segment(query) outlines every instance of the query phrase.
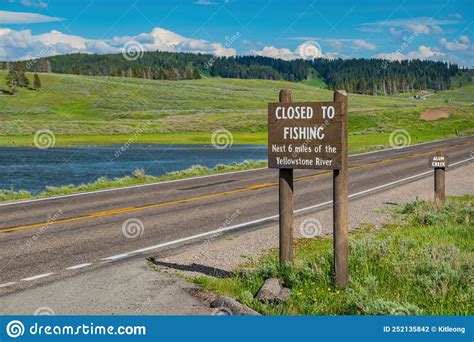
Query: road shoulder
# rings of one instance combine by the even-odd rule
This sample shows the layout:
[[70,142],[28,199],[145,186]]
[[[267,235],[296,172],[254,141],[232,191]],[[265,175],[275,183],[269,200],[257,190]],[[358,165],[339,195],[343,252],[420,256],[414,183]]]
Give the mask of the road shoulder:
[[47,313],[58,315],[210,315],[212,311],[207,303],[191,294],[197,288],[180,277],[170,274],[157,272],[148,266],[144,257],[117,262],[113,265],[99,268],[86,272],[80,272],[73,276],[51,283],[25,290],[20,295],[15,293],[0,297],[0,315],[32,315],[36,312]]

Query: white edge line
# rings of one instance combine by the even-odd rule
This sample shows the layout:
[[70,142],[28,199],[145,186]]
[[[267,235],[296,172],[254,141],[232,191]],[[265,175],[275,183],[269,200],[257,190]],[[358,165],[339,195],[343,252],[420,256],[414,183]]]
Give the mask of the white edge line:
[[[101,259],[103,261],[111,261],[119,259],[122,259],[134,254],[138,254],[152,250],[188,241],[233,230],[263,222],[278,218],[278,215],[268,217],[244,223],[199,234],[194,235],[176,240],[163,243],[129,252],[108,257]],[[430,170],[425,172],[408,177],[382,185],[352,194],[347,197],[352,198],[366,193],[378,190],[387,187],[423,176],[434,172]],[[321,207],[332,203],[334,201],[327,201],[319,204],[295,210],[294,213],[297,213]],[[459,162],[451,163],[451,167],[474,159],[473,157]]]
[[[101,193],[120,190],[129,189],[152,186],[163,184],[208,178],[213,177],[227,175],[263,170],[267,170],[269,168],[265,167],[263,168],[259,168],[246,170],[242,170],[208,175],[185,178],[181,179],[164,181],[151,183],[134,185],[130,186],[117,187],[92,191],[88,192],[83,192],[65,195],[60,195],[56,196],[33,199],[22,200],[0,203],[0,207],[21,204],[65,198]],[[371,151],[350,155],[351,156],[358,156],[376,153],[380,153],[393,150],[399,150],[401,151],[407,148],[412,147],[445,141],[447,139],[439,139],[441,140],[430,141],[404,147],[396,148],[391,148],[373,151]],[[458,139],[464,139],[463,137]]]
[[82,263],[84,264],[80,264],[72,266],[66,268],[66,270],[74,270],[78,269],[92,265],[92,263]]
[[46,274],[42,274],[26,278],[21,279],[21,281],[30,281],[46,277],[50,276],[56,273],[44,273]]
[[0,288],[2,288],[10,286],[15,284],[18,282],[10,282],[6,283],[0,284]]

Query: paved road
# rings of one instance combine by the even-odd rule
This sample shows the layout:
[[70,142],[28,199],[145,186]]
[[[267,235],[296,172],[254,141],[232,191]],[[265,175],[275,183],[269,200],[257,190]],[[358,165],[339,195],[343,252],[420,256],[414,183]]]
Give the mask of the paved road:
[[[102,268],[123,258],[151,254],[200,239],[214,238],[216,230],[257,228],[262,223],[278,214],[277,170],[256,170],[142,186],[43,200],[27,201],[0,205],[0,258],[0,295],[11,294],[96,268]],[[470,159],[474,150],[474,136],[358,155],[350,157],[350,194],[361,197],[369,191],[380,191],[417,178],[430,176],[428,165],[428,155],[439,149],[444,149],[452,164]],[[320,172],[297,170],[295,174],[295,209],[299,210],[331,201],[332,179],[329,172]]]

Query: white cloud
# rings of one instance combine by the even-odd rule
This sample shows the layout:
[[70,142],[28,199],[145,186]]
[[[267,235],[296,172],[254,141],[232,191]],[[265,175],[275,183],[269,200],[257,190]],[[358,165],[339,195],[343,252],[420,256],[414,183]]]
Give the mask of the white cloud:
[[337,39],[325,39],[324,41],[329,43],[332,47],[338,50],[340,50],[344,48],[344,44],[342,43],[348,43],[355,47],[359,49],[369,50],[372,51],[376,49],[376,45],[361,39],[339,39],[335,38]]
[[[45,8],[49,5],[47,3],[41,0],[35,1],[37,0],[19,0],[19,3],[23,6],[28,7],[32,7]],[[13,3],[17,2],[17,0],[7,0],[8,2]]]
[[463,17],[463,15],[459,13],[453,13],[449,14],[449,17],[458,19],[462,19]]
[[203,5],[207,6],[212,5],[210,6],[214,5],[218,5],[218,3],[216,2],[204,0],[199,0],[192,3],[198,5]]
[[397,28],[401,29],[406,30],[420,34],[438,34],[443,32],[442,26],[455,24],[460,23],[456,20],[440,20],[427,17],[421,17],[417,18],[409,19],[389,20],[366,23],[362,24],[362,29],[369,29],[374,28],[379,29],[383,27],[390,27],[392,32]]
[[287,38],[290,40],[303,41],[309,41],[322,39],[320,37],[314,36],[296,36],[295,37],[291,37]]
[[323,57],[322,51],[320,45],[315,41],[310,40],[301,44],[293,51],[287,48],[278,48],[271,46],[265,46],[260,50],[251,50],[250,53],[254,55],[268,57],[273,58],[277,58],[289,61],[289,60],[302,59],[311,59]]
[[0,11],[0,24],[23,24],[42,23],[60,21],[65,20],[57,17],[52,17],[40,14],[35,13],[19,12],[4,11]]
[[432,48],[427,46],[421,45],[417,50],[409,52],[405,54],[401,52],[396,51],[391,53],[381,53],[373,56],[373,58],[378,58],[385,59],[393,61],[398,60],[402,60],[423,59],[421,60],[430,59],[434,59],[439,58],[445,55],[441,52],[433,50]]
[[379,27],[371,27],[363,26],[358,28],[359,31],[367,33],[380,33],[384,31]]
[[42,1],[36,1],[26,0],[22,0],[20,1],[21,5],[28,7],[33,7],[46,8],[48,4]]
[[266,57],[277,58],[285,60],[291,60],[296,59],[299,57],[293,52],[287,48],[276,48],[272,46],[266,46],[261,50],[252,50],[251,53],[258,56],[262,56]]
[[401,30],[397,30],[396,28],[392,27],[391,26],[389,30],[390,34],[392,34],[394,36],[400,36],[402,32]]
[[377,47],[373,44],[360,39],[357,39],[353,41],[353,44],[357,47],[368,50],[375,50],[376,48]]
[[330,41],[330,45],[334,48],[339,50],[343,48],[343,44],[341,40],[332,40],[334,41]]
[[120,53],[124,44],[130,41],[135,41],[139,43],[145,51],[188,52],[210,54],[218,56],[232,56],[236,55],[236,50],[216,42],[211,42],[200,39],[191,39],[161,28],[155,28],[151,33],[144,33],[134,36],[127,36],[115,37],[109,40],[102,40],[88,39],[80,36],[68,35],[55,30],[48,33],[36,35],[32,34],[31,30],[24,30],[18,31],[0,28],[0,59],[15,60],[22,59],[26,59],[78,52],[85,53]]
[[[341,58],[347,58],[347,56],[337,52],[329,52],[323,53],[319,44],[315,41],[310,40],[301,44],[293,51],[287,48],[277,48],[273,46],[266,46],[259,50],[251,50],[250,53],[254,55],[269,57],[274,58],[279,58],[285,60],[303,59],[326,58],[330,59]],[[344,43],[348,43],[353,47],[360,49],[368,50],[372,51],[376,49],[375,45],[364,40],[360,39],[325,39],[324,41],[329,43],[334,48],[339,50],[344,47]]]
[[457,40],[449,41],[445,38],[441,38],[440,40],[440,44],[445,48],[450,51],[464,51],[468,50],[473,47],[472,46],[470,42],[469,37],[465,35],[461,35]]

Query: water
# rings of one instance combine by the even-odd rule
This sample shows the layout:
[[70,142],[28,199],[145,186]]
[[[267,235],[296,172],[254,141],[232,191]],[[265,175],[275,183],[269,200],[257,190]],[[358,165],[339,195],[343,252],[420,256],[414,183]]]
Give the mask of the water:
[[133,170],[140,168],[145,170],[146,174],[157,176],[173,171],[182,170],[196,164],[212,167],[219,163],[226,164],[248,160],[265,160],[267,156],[267,147],[263,145],[236,145],[223,149],[217,149],[207,145],[142,145],[136,144],[126,148],[122,145],[114,145],[95,147],[53,148],[42,150],[35,148],[0,147],[0,189],[25,190],[35,193],[41,192],[46,186],[77,185],[93,182],[103,176],[110,178],[127,176],[131,174]]

